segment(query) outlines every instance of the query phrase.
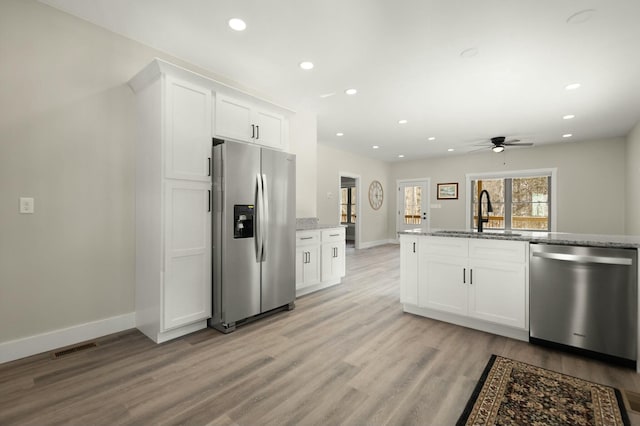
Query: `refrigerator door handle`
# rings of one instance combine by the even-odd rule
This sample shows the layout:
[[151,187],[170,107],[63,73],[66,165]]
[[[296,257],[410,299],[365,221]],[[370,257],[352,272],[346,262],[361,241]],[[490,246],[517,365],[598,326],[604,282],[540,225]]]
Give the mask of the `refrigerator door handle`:
[[263,202],[263,190],[261,174],[257,173],[256,176],[256,184],[257,188],[256,199],[256,214],[257,218],[256,223],[256,236],[255,240],[256,244],[256,261],[261,263],[263,256],[263,222],[264,218],[263,209],[264,209]]
[[269,222],[269,194],[267,182],[267,174],[262,174],[263,192],[263,214],[262,218],[263,222],[262,233],[262,261],[264,262],[267,258],[267,243],[269,235],[268,234],[268,226],[266,226]]

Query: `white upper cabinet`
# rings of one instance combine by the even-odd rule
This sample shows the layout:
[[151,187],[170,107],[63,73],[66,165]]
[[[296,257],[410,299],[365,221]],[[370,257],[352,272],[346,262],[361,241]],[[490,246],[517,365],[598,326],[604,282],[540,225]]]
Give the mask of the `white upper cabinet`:
[[231,139],[254,143],[276,149],[286,149],[288,131],[286,127],[288,123],[284,116],[273,110],[260,106],[255,103],[222,94],[215,93],[214,132],[215,137],[222,139]]
[[232,139],[244,141],[249,141],[251,137],[252,110],[249,104],[221,94],[216,94],[215,99],[215,128],[214,135],[221,139]]
[[255,142],[261,145],[277,149],[283,149],[284,147],[285,139],[283,131],[285,123],[285,120],[283,116],[274,112],[261,109],[254,109],[254,120],[256,128]]
[[165,93],[166,98],[165,107],[165,178],[210,182],[211,122],[211,90],[166,75],[165,81],[166,88]]

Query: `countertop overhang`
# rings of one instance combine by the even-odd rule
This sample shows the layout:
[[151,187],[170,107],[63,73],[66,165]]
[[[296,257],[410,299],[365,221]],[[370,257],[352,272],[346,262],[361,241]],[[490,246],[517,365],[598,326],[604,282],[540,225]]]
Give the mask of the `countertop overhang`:
[[523,241],[533,243],[540,243],[560,245],[573,245],[595,247],[618,248],[640,248],[640,236],[636,235],[616,235],[594,234],[585,234],[554,232],[528,231],[510,231],[486,230],[481,233],[474,230],[464,229],[432,229],[425,231],[421,229],[399,231],[398,234],[461,238],[493,239],[502,240]]

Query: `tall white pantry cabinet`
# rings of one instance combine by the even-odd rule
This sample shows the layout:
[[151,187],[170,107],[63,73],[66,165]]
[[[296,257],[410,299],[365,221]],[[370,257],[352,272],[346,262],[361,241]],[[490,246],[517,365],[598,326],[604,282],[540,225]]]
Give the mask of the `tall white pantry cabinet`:
[[211,229],[212,138],[229,139],[281,150],[288,149],[288,116],[292,111],[162,60],[155,59],[128,82],[136,94],[137,105],[136,172],[136,327],[155,342],[160,343],[206,327],[211,313],[212,242]]
[[212,90],[176,76],[147,67],[129,83],[137,95],[136,187],[136,326],[148,337],[159,343],[206,327],[206,321],[211,315],[211,206],[210,201],[211,178]]

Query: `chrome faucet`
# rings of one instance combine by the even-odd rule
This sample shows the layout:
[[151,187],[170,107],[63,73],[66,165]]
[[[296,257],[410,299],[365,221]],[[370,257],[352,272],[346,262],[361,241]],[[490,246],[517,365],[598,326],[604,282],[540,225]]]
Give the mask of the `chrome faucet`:
[[478,202],[478,222],[477,224],[478,232],[483,232],[483,223],[489,223],[489,218],[487,217],[486,219],[482,217],[482,198],[486,193],[487,203],[487,215],[493,211],[488,190],[482,190],[479,197]]

